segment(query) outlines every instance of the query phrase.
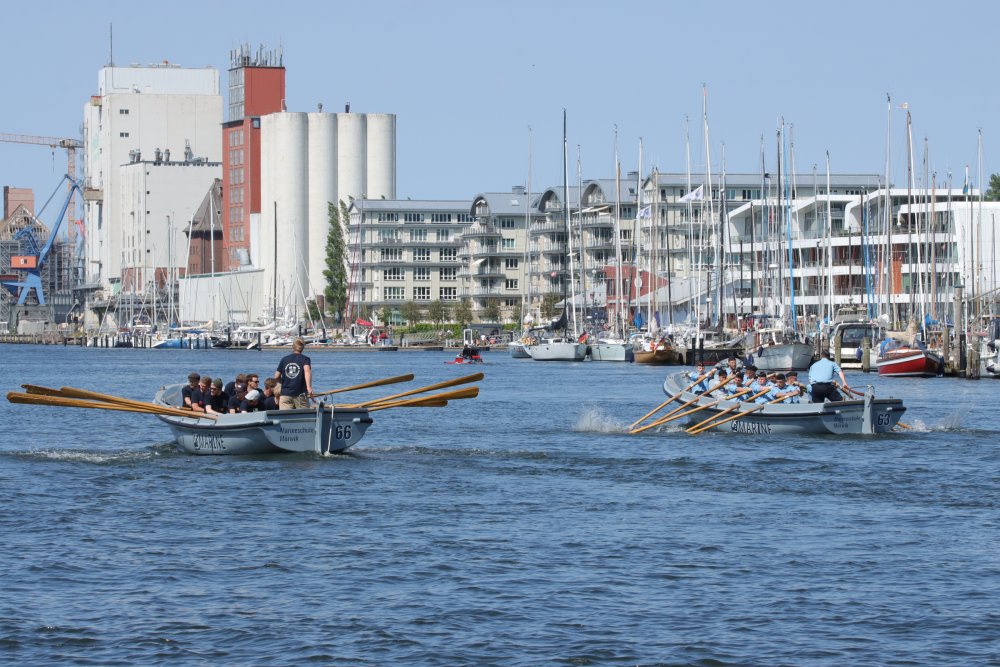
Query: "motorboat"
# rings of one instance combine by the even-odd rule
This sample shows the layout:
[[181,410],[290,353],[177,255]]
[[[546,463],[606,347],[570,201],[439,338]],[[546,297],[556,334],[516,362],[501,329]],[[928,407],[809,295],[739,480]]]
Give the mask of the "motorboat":
[[944,367],[944,359],[939,355],[928,348],[922,341],[915,339],[911,342],[889,337],[885,339],[878,348],[878,354],[876,365],[880,376],[887,376],[934,377],[942,375]]

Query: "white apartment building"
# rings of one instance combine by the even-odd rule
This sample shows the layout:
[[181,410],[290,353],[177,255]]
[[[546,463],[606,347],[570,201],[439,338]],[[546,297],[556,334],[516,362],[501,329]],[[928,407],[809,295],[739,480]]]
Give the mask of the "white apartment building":
[[[219,91],[219,73],[213,68],[187,68],[165,62],[157,65],[101,68],[98,75],[98,91],[84,107],[86,256],[85,280],[87,284],[115,291],[120,290],[126,232],[133,227],[128,219],[131,202],[123,197],[123,165],[155,158],[157,151],[168,160],[188,162],[200,160],[219,164],[222,158],[221,131],[223,101]],[[190,195],[196,203],[204,194],[204,187]]]

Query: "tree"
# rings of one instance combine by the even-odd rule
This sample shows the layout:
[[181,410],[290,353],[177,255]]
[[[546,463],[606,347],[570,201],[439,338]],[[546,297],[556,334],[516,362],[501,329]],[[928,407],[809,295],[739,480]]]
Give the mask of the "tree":
[[383,306],[379,311],[379,318],[383,326],[391,324],[393,316],[393,310],[387,306]]
[[991,174],[989,182],[989,188],[984,194],[984,199],[988,201],[1000,201],[1000,174]]
[[400,307],[400,313],[407,324],[411,326],[419,323],[423,318],[423,310],[415,301],[407,301]]
[[554,293],[551,293],[544,295],[540,308],[541,317],[549,319],[554,319],[559,313],[556,307],[556,303],[561,300],[561,296]]
[[473,313],[469,299],[463,298],[456,305],[454,311],[454,319],[460,324],[466,324],[471,322],[473,318]]
[[340,323],[347,304],[347,295],[348,279],[346,267],[346,248],[343,232],[343,221],[348,220],[348,212],[346,204],[341,200],[339,207],[331,202],[328,203],[329,228],[326,246],[326,269],[322,272],[327,282],[324,290],[325,304],[327,312],[334,315],[336,322]]
[[491,299],[487,301],[482,313],[482,319],[491,323],[499,322],[501,315],[501,311],[499,303],[496,299]]
[[449,319],[449,307],[439,299],[430,303],[427,312],[428,318],[436,325],[440,325]]

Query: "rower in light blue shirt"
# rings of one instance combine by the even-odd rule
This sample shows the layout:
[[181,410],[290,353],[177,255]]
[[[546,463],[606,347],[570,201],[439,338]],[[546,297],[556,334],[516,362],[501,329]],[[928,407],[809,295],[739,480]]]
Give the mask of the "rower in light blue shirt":
[[832,401],[840,401],[844,400],[833,381],[838,374],[844,388],[849,387],[842,369],[830,359],[830,354],[828,350],[822,350],[821,359],[814,363],[809,370],[809,383],[811,387],[812,402],[821,403],[828,398]]
[[[705,393],[709,387],[709,381],[715,372],[715,368],[708,372],[706,377],[702,379],[689,390],[698,395]],[[706,374],[704,363],[698,363],[695,368],[695,371],[689,373],[689,378],[690,382],[694,382]]]

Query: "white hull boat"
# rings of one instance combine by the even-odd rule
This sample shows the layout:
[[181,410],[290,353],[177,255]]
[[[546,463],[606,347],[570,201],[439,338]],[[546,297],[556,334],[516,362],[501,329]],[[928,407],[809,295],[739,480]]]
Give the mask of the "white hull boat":
[[587,345],[576,341],[556,338],[557,339],[545,339],[533,345],[526,347],[532,359],[542,361],[583,361],[587,352]]
[[[320,403],[314,409],[278,410],[219,415],[217,419],[157,415],[170,429],[179,448],[188,454],[203,455],[249,455],[309,452],[323,454],[342,452],[359,442],[373,421],[367,409],[359,408],[333,410],[331,405]],[[181,390],[184,385],[178,384],[160,388],[153,401],[160,405],[179,407],[181,403]]]
[[[876,399],[869,388],[863,399],[818,403],[792,403],[762,404],[725,400],[696,412],[688,417],[690,424],[703,423],[711,417],[717,417],[720,421],[732,417],[737,417],[721,423],[708,430],[754,436],[765,436],[775,434],[813,434],[866,435],[887,433],[893,430],[906,410],[901,399],[892,398]],[[680,394],[675,401],[678,405],[694,400],[691,408],[716,403],[718,399],[710,396],[700,396],[683,390],[690,384],[690,373],[682,372],[669,375],[662,386],[668,396]]]

